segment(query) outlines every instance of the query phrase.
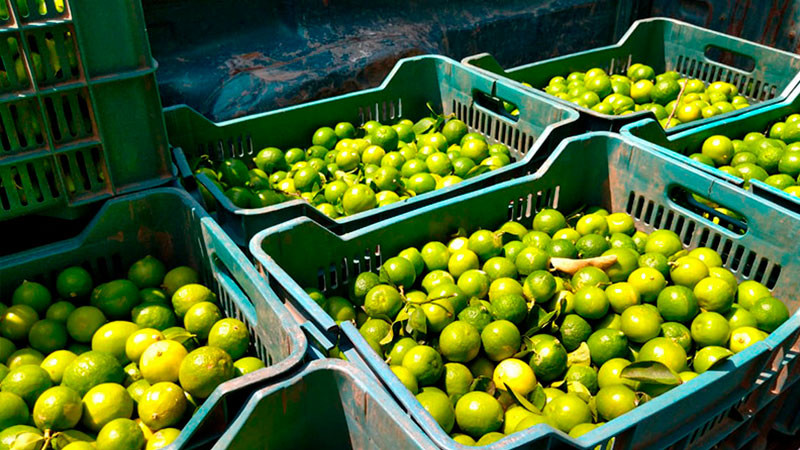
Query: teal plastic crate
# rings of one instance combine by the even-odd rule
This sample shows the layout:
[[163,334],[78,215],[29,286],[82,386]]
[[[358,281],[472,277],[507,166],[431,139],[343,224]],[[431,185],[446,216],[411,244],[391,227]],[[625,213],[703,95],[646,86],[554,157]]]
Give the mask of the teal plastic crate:
[[[359,126],[369,120],[395,121],[401,118],[416,120],[430,115],[427,102],[440,113],[452,114],[464,121],[470,129],[488,136],[491,142],[501,142],[509,147],[516,162],[449,187],[440,189],[393,204],[336,220],[327,217],[304,200],[295,200],[259,209],[239,209],[202,174],[197,178],[215,197],[217,220],[238,244],[245,246],[252,236],[265,228],[302,215],[308,216],[337,232],[346,232],[458,194],[478,189],[531,172],[550,152],[560,140],[574,132],[578,114],[539,95],[529,95],[515,88],[480,74],[450,59],[436,56],[423,56],[401,60],[379,87],[341,96],[215,124],[186,106],[165,109],[170,144],[181,149],[189,160],[204,154],[210,155],[212,162],[231,157],[250,161],[262,148],[273,146],[284,149],[310,146],[312,133],[318,128],[346,120]],[[519,116],[504,114],[498,98],[518,105]]]
[[[787,96],[791,90],[800,80],[800,56],[676,20],[665,18],[651,18],[636,21],[617,44],[535,62],[505,69],[490,55],[485,53],[463,58],[462,63],[503,79],[529,83],[533,88],[515,84],[528,92],[543,93],[550,79],[556,76],[565,76],[574,71],[584,71],[598,66],[611,74],[625,74],[630,64],[639,63],[650,65],[657,74],[669,70],[674,70],[686,77],[699,79],[705,82],[726,81],[736,85],[752,106],[710,118],[680,124],[666,131],[671,134],[741,114],[756,107],[771,104]],[[651,111],[641,111],[625,116],[602,114],[545,93],[548,98],[578,110],[587,130],[617,131],[623,126],[647,117],[656,118]]]
[[236,318],[246,323],[252,336],[251,351],[266,363],[268,367],[221,384],[203,403],[184,428],[173,446],[183,448],[208,444],[221,435],[236,416],[244,401],[251,393],[296,369],[304,360],[307,350],[307,341],[304,333],[252,265],[220,228],[186,192],[172,188],[161,188],[114,199],[107,202],[83,233],[72,239],[41,247],[0,259],[0,297],[7,299],[22,280],[38,281],[52,288],[59,270],[72,265],[81,265],[91,272],[96,282],[125,276],[129,265],[148,254],[157,257],[168,266],[189,265],[201,275],[202,282],[217,294],[220,306],[227,316]]
[[[628,138],[668,155],[705,172],[712,174],[744,189],[744,181],[725,173],[713,167],[696,162],[688,157],[691,153],[700,153],[704,140],[713,135],[725,135],[732,139],[741,138],[750,131],[766,132],[773,123],[780,121],[790,114],[800,112],[800,86],[799,84],[785,100],[749,112],[743,115],[711,123],[675,134],[666,134],[654,120],[643,120],[623,127],[621,133]],[[748,188],[756,194],[766,198],[773,203],[796,212],[800,212],[800,198],[791,195],[757,180],[753,180]]]
[[[799,285],[800,255],[786,250],[796,247],[796,237],[800,231],[800,216],[783,209],[769,207],[764,200],[673,159],[610,133],[599,132],[566,139],[535,174],[441,202],[339,237],[308,218],[300,218],[260,232],[252,240],[249,248],[280,298],[308,316],[324,330],[351,344],[403,406],[441,448],[458,448],[374,352],[352,323],[336,324],[302,289],[315,286],[329,295],[345,293],[348,281],[364,270],[378,271],[383,259],[397,254],[400,250],[435,239],[446,239],[460,229],[495,228],[509,219],[529,222],[539,209],[554,207],[570,212],[584,205],[601,205],[609,210],[629,212],[639,230],[672,229],[689,248],[708,246],[720,252],[725,266],[741,280],[752,279],[768,285],[776,296],[786,300],[794,315],[768,338],[743,351],[684,386],[680,386],[576,440],[542,425],[497,441],[491,448],[514,448],[568,444],[587,449],[614,439],[614,448],[710,447],[721,441],[772,400],[785,386],[778,376],[783,369],[794,365],[800,330],[800,300],[795,296]],[[733,221],[692,201],[687,192],[699,193],[742,214],[745,221]]]
[[124,0],[1,0],[0,5],[0,220],[35,213],[72,217],[84,212],[86,204],[163,184],[174,177],[155,76],[156,64],[151,56],[141,4]]
[[385,391],[381,389],[377,381],[348,362],[328,359],[313,361],[295,376],[257,391],[250,397],[239,416],[215,445],[214,449],[251,449],[258,448],[281,449],[314,448],[435,449],[435,445]]

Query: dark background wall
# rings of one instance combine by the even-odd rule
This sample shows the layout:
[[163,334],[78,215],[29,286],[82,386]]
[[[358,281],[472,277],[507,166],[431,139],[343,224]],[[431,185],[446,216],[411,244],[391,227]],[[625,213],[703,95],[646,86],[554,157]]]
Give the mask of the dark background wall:
[[695,0],[647,1],[617,0],[482,1],[410,0],[401,2],[388,0],[238,0],[227,2],[212,0],[143,0],[153,54],[160,64],[158,76],[164,106],[187,103],[213,120],[223,120],[374,86],[380,83],[400,57],[437,52],[458,59],[475,53],[490,52],[506,67],[614,43],[636,19],[657,16],[670,17],[793,52],[797,51],[800,0],[744,1]]

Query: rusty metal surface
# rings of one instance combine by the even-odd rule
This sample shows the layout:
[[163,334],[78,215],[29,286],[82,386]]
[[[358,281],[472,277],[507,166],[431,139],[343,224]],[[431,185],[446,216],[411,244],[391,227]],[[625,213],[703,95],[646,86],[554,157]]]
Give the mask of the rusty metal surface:
[[797,21],[800,16],[800,0],[736,1],[704,0],[549,0],[532,2],[523,0],[404,1],[374,0],[370,2],[347,0],[240,0],[224,8],[212,0],[143,0],[152,50],[159,63],[158,78],[164,105],[187,103],[215,122],[376,86],[402,57],[431,53],[443,54],[458,59],[480,52],[490,52],[506,67],[614,43],[636,19],[654,16],[671,17],[795,52],[800,44]]

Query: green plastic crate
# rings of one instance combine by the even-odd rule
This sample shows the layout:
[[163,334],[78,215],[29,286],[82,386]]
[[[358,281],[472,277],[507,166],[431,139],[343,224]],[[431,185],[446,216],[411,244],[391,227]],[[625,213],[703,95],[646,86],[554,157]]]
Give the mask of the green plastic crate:
[[155,76],[156,63],[151,56],[140,2],[125,0],[2,0],[0,10],[0,221],[34,212],[67,217],[79,215],[81,205],[162,184],[174,177]]
[[[340,121],[349,121],[358,126],[369,120],[394,121],[402,118],[419,119],[430,115],[429,103],[441,113],[454,115],[464,121],[470,129],[488,136],[491,142],[501,142],[509,147],[516,162],[449,187],[440,189],[393,204],[336,220],[329,218],[303,200],[295,200],[259,209],[239,209],[202,174],[197,179],[214,195],[218,221],[237,243],[244,246],[254,234],[265,228],[302,215],[307,216],[338,232],[345,232],[457,194],[477,189],[530,172],[544,159],[561,139],[575,132],[576,112],[537,95],[531,95],[482,75],[450,59],[436,56],[423,56],[401,60],[380,87],[220,123],[213,123],[186,106],[165,109],[170,144],[181,149],[189,159],[208,153],[214,162],[231,157],[250,160],[263,148],[273,146],[284,149],[310,146],[313,132],[321,126],[331,126]],[[517,117],[499,113],[502,107],[496,97],[516,104],[521,114]]]
[[254,393],[243,408],[242,412],[213,448],[224,449],[248,449],[261,448],[278,449],[319,448],[432,449],[437,448],[422,431],[399,407],[394,399],[380,387],[377,381],[346,361],[328,359],[313,361],[294,377],[274,384]]
[[[798,298],[800,255],[786,250],[796,247],[796,238],[800,230],[800,216],[783,209],[770,207],[761,199],[661,154],[610,133],[597,132],[565,140],[535,174],[472,193],[464,194],[339,237],[305,217],[260,232],[251,242],[250,249],[278,296],[345,343],[351,344],[403,406],[441,448],[460,448],[443,432],[349,321],[338,326],[302,289],[316,286],[328,295],[346,295],[348,282],[364,270],[378,271],[383,260],[408,247],[420,245],[432,239],[447,239],[460,229],[494,228],[511,219],[529,222],[538,210],[555,206],[567,213],[585,205],[601,205],[611,211],[626,211],[634,218],[637,229],[649,232],[655,229],[673,229],[689,248],[708,246],[720,252],[724,265],[741,280],[752,279],[764,283],[779,297],[786,300],[794,315],[767,338],[685,384],[575,440],[542,425],[498,441],[492,448],[542,447],[568,445],[589,449],[614,439],[614,448],[710,447],[724,440],[786,387],[779,375],[784,368],[795,371],[796,359],[792,357],[800,341],[800,302]],[[745,221],[733,222],[693,201],[687,192],[697,192],[744,215]],[[713,220],[727,222],[734,230],[716,224]]]
[[[800,84],[785,100],[727,120],[715,122],[672,135],[665,134],[662,128],[653,120],[644,120],[622,127],[621,134],[641,144],[645,145],[704,171],[710,173],[735,185],[744,188],[743,180],[723,172],[713,167],[699,163],[689,158],[692,153],[700,153],[704,140],[713,135],[724,135],[732,139],[741,138],[750,131],[767,132],[773,123],[780,121],[790,114],[800,112]],[[800,198],[791,195],[757,180],[753,180],[748,187],[754,193],[795,212],[800,212]]]
[[148,254],[157,257],[168,266],[189,265],[199,272],[202,282],[217,294],[220,306],[227,316],[237,318],[247,324],[252,337],[250,350],[267,364],[265,368],[221,384],[203,403],[184,428],[173,446],[182,448],[208,444],[224,432],[250,394],[294,370],[304,361],[308,345],[304,333],[243,254],[217,225],[186,192],[172,188],[161,188],[120,197],[107,202],[83,233],[75,238],[30,250],[0,259],[0,298],[9,298],[14,289],[24,280],[39,281],[52,289],[59,271],[68,266],[81,265],[92,273],[95,283],[126,276],[129,265]]
[[[630,64],[639,63],[650,65],[657,74],[669,70],[674,70],[686,77],[699,79],[706,82],[725,81],[734,84],[753,106],[714,117],[681,124],[666,130],[671,134],[701,125],[742,114],[758,104],[762,106],[784,98],[800,80],[800,56],[672,19],[662,18],[651,18],[636,21],[616,44],[505,69],[490,55],[485,53],[463,58],[463,63],[500,78],[529,83],[533,88],[520,86],[530,92],[542,93],[552,77],[565,76],[574,71],[585,71],[594,67],[601,67],[611,74],[625,74]],[[647,117],[656,118],[651,111],[642,111],[623,116],[602,114],[548,94],[544,94],[550,99],[578,110],[588,130],[617,131],[623,126]]]

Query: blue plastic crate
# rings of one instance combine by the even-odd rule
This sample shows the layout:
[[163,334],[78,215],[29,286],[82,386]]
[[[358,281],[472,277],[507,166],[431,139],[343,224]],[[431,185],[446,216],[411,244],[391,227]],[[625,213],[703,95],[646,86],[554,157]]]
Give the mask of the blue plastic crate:
[[[249,247],[280,298],[302,311],[323,329],[352,345],[402,405],[441,448],[458,448],[395,376],[350,322],[337,325],[301,288],[317,287],[327,294],[342,294],[349,280],[364,270],[378,271],[384,257],[393,256],[402,249],[434,239],[446,239],[459,229],[495,228],[509,219],[528,221],[542,208],[556,207],[568,212],[584,205],[601,205],[611,210],[629,212],[640,230],[669,229],[675,231],[689,248],[705,246],[718,250],[725,264],[740,280],[752,279],[765,283],[796,312],[800,303],[796,296],[800,282],[796,274],[800,266],[800,255],[785,250],[796,247],[796,237],[800,231],[800,216],[782,209],[772,208],[763,200],[663,155],[608,133],[593,133],[565,140],[535,174],[426,207],[339,237],[307,218],[299,218],[257,234]],[[776,381],[779,372],[794,363],[790,349],[797,346],[800,329],[800,314],[795,314],[767,338],[693,380],[576,440],[543,425],[506,437],[490,447],[499,449],[568,444],[587,449],[614,440],[614,448],[691,447],[708,447],[720,442],[779,393],[782,385]],[[734,224],[738,233],[715,223],[704,215],[715,211],[697,210],[684,191],[699,193],[742,214],[746,219]],[[309,265],[309,254],[314,254],[314,263]],[[717,216],[712,219],[726,221],[725,217]]]
[[[654,120],[644,120],[622,127],[621,134],[641,144],[661,152],[740,187],[744,187],[743,180],[725,173],[713,167],[696,162],[687,156],[693,153],[700,153],[703,141],[713,135],[723,135],[733,138],[741,138],[749,131],[766,131],[774,123],[780,121],[790,114],[800,112],[800,85],[798,85],[785,100],[754,110],[742,115],[711,123],[675,134],[667,135]],[[757,180],[753,180],[750,185],[750,190],[774,203],[795,212],[800,212],[800,198],[791,195]]]
[[314,448],[436,449],[435,445],[414,422],[381,387],[376,380],[348,362],[330,359],[312,361],[301,373],[255,392],[243,408],[241,413],[215,445],[214,449],[251,449],[258,448],[281,449]]
[[[245,209],[237,207],[203,174],[196,179],[213,194],[218,221],[239,245],[246,246],[252,236],[265,228],[302,215],[310,217],[341,234],[428,204],[532,172],[562,139],[577,132],[575,126],[578,116],[576,112],[538,95],[529,95],[516,88],[483,75],[447,58],[436,56],[422,56],[401,60],[380,87],[265,113],[248,116],[220,123],[213,123],[185,105],[164,110],[170,144],[181,149],[189,160],[207,154],[214,163],[230,157],[249,161],[263,148],[273,146],[284,149],[310,146],[312,135],[317,128],[348,120],[358,126],[370,120],[393,122],[403,118],[417,120],[430,115],[429,104],[440,113],[454,115],[465,122],[470,130],[486,135],[492,143],[499,142],[508,145],[515,162],[506,166],[447,187],[392,204],[335,220],[327,217],[304,200],[294,200],[263,208]],[[519,116],[500,113],[502,106],[498,99],[506,100],[518,106]]]
[[83,232],[75,238],[0,258],[0,296],[6,298],[24,280],[35,280],[52,287],[60,270],[73,265],[83,266],[93,274],[96,282],[125,276],[129,265],[148,254],[160,259],[168,266],[189,265],[201,274],[201,281],[217,294],[221,308],[227,316],[236,318],[246,323],[251,334],[251,351],[266,363],[268,367],[221,384],[202,404],[174,443],[175,448],[199,445],[215,440],[235,417],[247,396],[256,390],[296,369],[304,360],[308,346],[304,333],[244,255],[218,226],[186,192],[172,188],[160,188],[116,198],[107,202]]
[[[699,79],[705,82],[724,81],[733,83],[750,102],[751,107],[708,118],[680,124],[666,131],[671,134],[739,115],[755,108],[772,104],[788,96],[792,88],[800,82],[800,56],[669,18],[650,18],[636,21],[616,44],[557,57],[505,69],[489,54],[483,53],[464,58],[461,62],[500,79],[517,81],[517,86],[529,92],[543,93],[543,89],[554,76],[565,76],[574,71],[585,71],[594,67],[601,67],[611,74],[624,74],[632,63],[649,64],[657,73],[673,70],[686,77]],[[590,130],[617,131],[623,126],[647,117],[656,118],[651,111],[642,111],[627,115],[611,115],[599,113],[545,93],[548,98],[573,108],[580,112],[583,123]],[[521,82],[528,82],[533,88],[522,86]]]

